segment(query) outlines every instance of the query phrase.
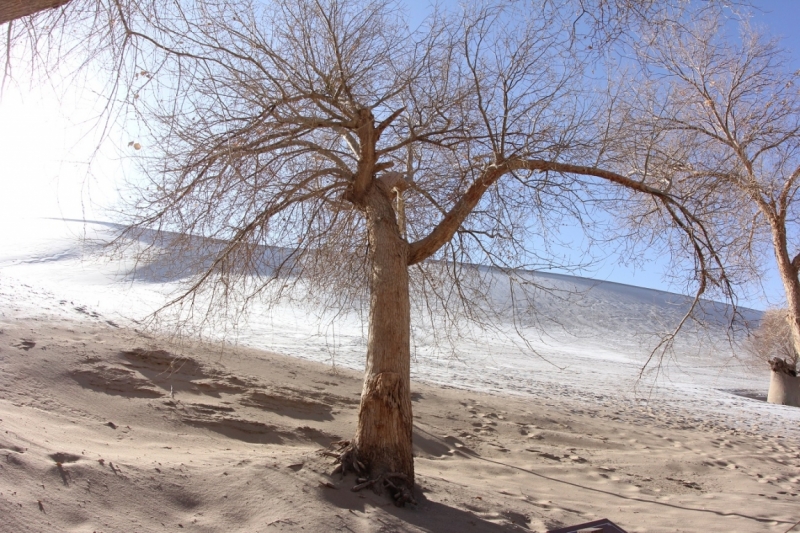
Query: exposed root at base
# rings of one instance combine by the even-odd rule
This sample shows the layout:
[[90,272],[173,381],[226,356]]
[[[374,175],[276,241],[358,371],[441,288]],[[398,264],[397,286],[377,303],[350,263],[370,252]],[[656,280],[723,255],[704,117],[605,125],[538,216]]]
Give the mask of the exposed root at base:
[[343,440],[331,444],[331,448],[338,447],[336,451],[325,450],[320,453],[326,456],[335,458],[336,467],[332,473],[341,473],[343,478],[348,472],[354,472],[357,476],[357,483],[351,490],[355,492],[371,487],[375,492],[380,493],[387,491],[397,506],[403,506],[407,503],[417,504],[410,489],[407,485],[409,479],[405,474],[390,472],[384,473],[374,478],[362,477],[366,472],[365,465],[358,460],[355,447],[351,441]]
[[332,473],[341,473],[343,478],[349,472],[353,472],[359,476],[366,471],[365,467],[356,457],[355,448],[349,440],[343,440],[331,443],[330,448],[337,447],[338,449],[334,452],[326,450],[321,453],[326,456],[335,458],[336,467]]
[[417,504],[417,503],[411,491],[406,484],[408,478],[405,474],[388,472],[373,479],[361,478],[357,478],[358,484],[350,490],[356,492],[369,487],[378,488],[379,490],[386,490],[391,496],[395,504],[399,507],[403,507],[406,503]]

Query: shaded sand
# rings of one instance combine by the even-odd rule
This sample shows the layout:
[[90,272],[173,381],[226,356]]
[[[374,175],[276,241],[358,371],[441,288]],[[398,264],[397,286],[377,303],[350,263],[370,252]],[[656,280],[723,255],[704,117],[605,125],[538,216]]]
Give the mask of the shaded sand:
[[415,443],[419,506],[399,509],[370,491],[350,492],[355,479],[330,476],[331,460],[318,454],[325,445],[353,434],[361,382],[358,374],[253,349],[177,345],[108,323],[100,317],[45,319],[6,308],[0,316],[0,532],[68,531],[99,532],[196,531],[200,532],[343,531],[539,531],[607,517],[631,532],[718,531],[784,531],[800,518],[800,450],[797,439],[726,427],[717,421],[700,419],[676,407],[660,409],[656,402],[624,401],[588,390],[584,399],[504,397],[414,383]]

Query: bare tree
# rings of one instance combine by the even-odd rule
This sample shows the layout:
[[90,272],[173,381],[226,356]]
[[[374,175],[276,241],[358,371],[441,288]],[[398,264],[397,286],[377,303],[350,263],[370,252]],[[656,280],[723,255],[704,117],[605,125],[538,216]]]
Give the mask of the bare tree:
[[760,323],[748,340],[749,350],[758,361],[762,368],[772,359],[777,357],[786,361],[792,366],[796,366],[797,358],[791,332],[787,318],[788,314],[785,309],[770,309],[765,312]]
[[765,312],[763,317],[758,326],[748,339],[747,348],[762,369],[767,365],[772,369],[770,387],[767,399],[770,403],[797,405],[800,400],[800,386],[798,386],[797,367],[798,357],[794,344],[789,320],[789,313],[784,309],[772,309]]
[[[173,303],[192,307],[202,297],[209,307],[241,295],[244,303],[259,295],[276,296],[293,287],[339,299],[366,298],[369,310],[366,367],[356,434],[337,453],[340,469],[362,475],[358,487],[387,488],[399,504],[413,500],[412,417],[410,394],[410,286],[443,304],[436,308],[445,311],[451,298],[468,307],[469,295],[460,283],[445,288],[437,274],[444,271],[458,281],[466,263],[519,265],[535,255],[530,238],[564,216],[581,215],[584,200],[612,188],[646,196],[663,232],[676,231],[684,237],[697,262],[698,298],[709,284],[725,284],[722,265],[699,218],[681,196],[650,184],[634,170],[625,174],[604,166],[606,149],[584,76],[586,57],[573,31],[574,15],[549,2],[487,4],[457,13],[434,12],[419,30],[410,30],[399,7],[387,1],[311,0],[269,3],[217,0],[185,4],[166,2],[149,7],[146,16],[122,16],[126,35],[138,51],[124,63],[134,75],[129,100],[140,121],[133,129],[148,178],[136,184],[136,200],[126,211],[132,217],[125,238],[158,229],[207,238],[203,270]],[[189,237],[170,241],[168,250],[175,258],[197,253],[197,240]]]
[[[772,255],[785,290],[788,322],[794,354],[800,353],[800,175],[800,96],[797,73],[788,68],[786,55],[775,42],[763,38],[745,22],[741,22],[739,37],[727,33],[721,18],[705,15],[691,25],[670,27],[638,49],[643,73],[630,87],[629,103],[634,123],[642,126],[631,143],[639,148],[638,160],[649,168],[650,180],[660,180],[703,205],[707,218],[713,218],[717,243],[726,242],[728,267],[737,263],[757,269],[767,253]],[[795,373],[797,356],[792,354],[781,368]]]

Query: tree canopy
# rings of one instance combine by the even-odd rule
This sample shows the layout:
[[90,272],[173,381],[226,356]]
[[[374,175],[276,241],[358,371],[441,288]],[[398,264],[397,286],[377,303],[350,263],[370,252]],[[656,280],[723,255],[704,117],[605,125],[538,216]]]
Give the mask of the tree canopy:
[[[175,303],[193,306],[202,294],[210,307],[281,294],[302,282],[306,291],[341,301],[361,300],[369,310],[365,379],[356,435],[339,446],[340,469],[361,475],[360,487],[387,488],[398,503],[413,501],[413,462],[411,450],[410,349],[412,294],[425,297],[416,311],[447,314],[458,308],[474,318],[481,289],[464,283],[473,264],[515,268],[553,262],[546,249],[552,230],[568,218],[590,232],[595,208],[623,217],[631,208],[641,215],[632,236],[673,245],[677,258],[689,261],[697,299],[712,286],[729,296],[730,286],[716,233],[707,224],[708,206],[696,200],[698,188],[670,187],[669,176],[654,175],[645,161],[658,150],[629,151],[628,116],[617,115],[616,94],[590,73],[601,61],[596,52],[639,24],[659,24],[676,14],[681,2],[577,2],[501,1],[433,11],[417,29],[410,26],[405,8],[391,1],[317,0],[262,2],[244,0],[171,1],[143,3],[97,2],[107,19],[91,18],[86,27],[109,47],[105,56],[113,92],[136,121],[125,122],[143,169],[126,210],[128,228],[119,241],[158,229],[173,232],[166,251],[175,258],[197,255],[201,235],[204,254]],[[492,280],[472,275],[479,284]]]

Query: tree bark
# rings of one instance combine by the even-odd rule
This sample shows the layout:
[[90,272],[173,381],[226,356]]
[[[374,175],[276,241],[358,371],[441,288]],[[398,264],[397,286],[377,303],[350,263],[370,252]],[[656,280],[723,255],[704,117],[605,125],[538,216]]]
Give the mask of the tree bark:
[[788,314],[787,318],[792,336],[795,356],[794,364],[797,364],[797,356],[800,352],[800,280],[798,276],[798,270],[794,265],[788,251],[785,225],[777,223],[771,225],[774,250],[779,273],[785,290]]
[[767,402],[800,407],[800,378],[796,376],[798,354],[800,354],[800,280],[798,276],[798,270],[788,252],[785,224],[781,224],[777,223],[771,223],[774,250],[779,273],[784,286],[787,303],[787,318],[791,332],[795,358],[777,366],[771,360],[771,377]]
[[[365,374],[356,433],[353,443],[353,450],[358,460],[366,467],[371,479],[383,478],[388,475],[399,474],[392,483],[402,485],[410,491],[414,483],[414,471],[412,451],[412,409],[410,393],[410,318],[408,260],[408,243],[401,236],[389,192],[377,179],[366,193],[364,208],[368,227],[369,255],[371,266],[369,332]],[[389,484],[390,491],[395,492]]]
[[55,8],[66,4],[72,0],[0,0],[0,25],[13,20],[34,14],[47,9]]

